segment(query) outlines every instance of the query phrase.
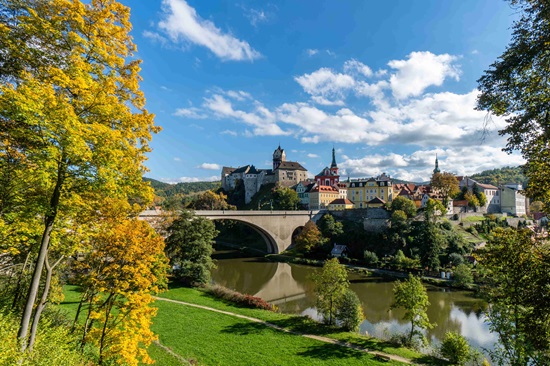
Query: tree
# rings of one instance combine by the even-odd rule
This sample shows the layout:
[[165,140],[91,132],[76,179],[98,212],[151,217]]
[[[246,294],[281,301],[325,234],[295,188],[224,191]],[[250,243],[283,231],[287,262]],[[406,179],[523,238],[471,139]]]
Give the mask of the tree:
[[356,293],[349,289],[347,289],[344,294],[341,303],[337,309],[336,315],[338,319],[341,323],[342,328],[348,331],[357,331],[361,323],[364,319],[364,316],[362,308],[361,303]]
[[[18,163],[18,171],[28,169],[35,177],[33,185],[18,194],[26,197],[27,221],[42,220],[42,231],[18,334],[23,350],[32,345],[27,342],[30,320],[36,312],[42,274],[49,252],[57,249],[58,242],[55,238],[70,226],[99,216],[103,199],[107,197],[123,200],[131,199],[136,204],[145,205],[152,199],[152,192],[142,180],[142,173],[146,170],[143,164],[152,133],[159,130],[153,123],[153,116],[145,110],[143,94],[139,89],[139,61],[132,58],[135,48],[130,35],[129,9],[112,0],[88,2],[59,0],[47,1],[23,0],[3,0],[0,21],[0,80],[0,156],[16,151],[22,155]],[[71,253],[71,248],[65,247],[62,251]]]
[[459,264],[458,264],[453,273],[453,281],[457,286],[464,287],[471,285],[474,281],[472,272],[469,266],[463,263]]
[[417,336],[424,342],[426,341],[424,336],[420,331],[420,329],[431,329],[434,325],[430,323],[426,312],[429,304],[427,292],[420,279],[420,278],[410,275],[408,279],[404,281],[397,281],[394,286],[394,300],[390,309],[401,308],[405,308],[405,314],[403,319],[411,322],[411,330],[409,334],[408,341],[409,346],[413,344],[413,337]]
[[343,224],[335,220],[333,216],[329,214],[325,214],[319,221],[318,227],[325,238],[332,239],[339,236],[343,234]]
[[326,323],[330,325],[335,324],[337,310],[340,306],[344,298],[344,295],[349,286],[349,284],[347,272],[344,266],[340,264],[337,258],[332,258],[332,259],[325,261],[323,268],[312,276],[315,287],[315,292],[317,296],[317,309],[323,316]]
[[212,242],[218,233],[216,230],[213,222],[205,218],[195,216],[189,211],[183,211],[172,223],[167,230],[168,235],[166,239],[166,252],[175,275],[177,279],[187,285],[199,284],[200,285],[208,283],[210,276],[210,271],[214,266],[211,257],[213,251]]
[[533,240],[531,231],[525,229],[521,230],[496,228],[480,255],[479,262],[486,274],[485,285],[482,290],[491,305],[488,314],[491,330],[498,334],[500,347],[491,355],[500,364],[526,365],[531,364],[548,364],[550,360],[548,357],[550,348],[550,293],[548,289],[550,282],[550,249],[547,243]]
[[487,202],[486,195],[482,192],[477,184],[474,184],[472,188],[472,193],[474,194],[478,201],[480,207],[484,207]]
[[274,188],[271,194],[272,196],[274,208],[278,210],[296,210],[300,202],[300,199],[296,191],[290,188],[283,186],[278,186]]
[[393,212],[398,211],[398,210],[403,212],[406,214],[407,218],[411,218],[415,216],[417,211],[416,206],[413,201],[407,198],[400,196],[399,196],[392,200],[392,201],[390,205],[390,210]]
[[525,166],[525,172],[528,179],[527,196],[546,203],[550,202],[550,150],[547,145],[550,134],[550,84],[547,77],[550,71],[550,57],[547,51],[550,34],[550,3],[545,0],[509,0],[520,15],[513,25],[512,39],[504,52],[490,67],[478,81],[480,93],[477,102],[477,108],[505,118],[508,125],[499,134],[508,136],[506,151],[519,150],[527,162]]
[[468,206],[474,208],[474,209],[480,206],[480,203],[476,195],[470,192],[466,192],[464,195],[464,199],[468,202]]
[[155,294],[166,287],[167,260],[164,253],[164,240],[144,221],[133,219],[126,219],[114,216],[102,222],[99,232],[93,237],[90,250],[84,260],[75,262],[75,270],[83,274],[79,281],[84,291],[77,312],[75,323],[83,312],[85,316],[82,343],[92,343],[99,352],[99,365],[112,359],[130,365],[137,365],[139,361],[143,363],[153,363],[146,351],[147,346],[156,338],[150,328],[156,309],[150,305],[154,300],[151,294]]
[[449,201],[450,199],[455,197],[459,192],[460,194],[459,183],[454,174],[446,172],[441,173],[437,172],[439,173],[434,173],[431,179],[431,186],[439,192],[443,198],[443,203],[444,207],[448,207]]
[[235,206],[227,203],[227,196],[221,192],[218,194],[211,190],[205,192],[200,194],[192,201],[190,205],[193,209],[198,210],[234,210]]
[[465,338],[459,334],[454,332],[447,332],[441,344],[440,348],[440,352],[442,356],[448,359],[451,364],[456,365],[463,365],[467,362],[470,357],[470,346]]
[[298,251],[305,252],[309,252],[323,245],[324,241],[321,233],[316,224],[310,219],[305,225],[302,231],[296,236],[295,241],[295,246]]
[[440,216],[445,214],[446,210],[446,207],[440,202],[436,200],[429,198],[424,208],[424,215],[425,221],[435,223]]

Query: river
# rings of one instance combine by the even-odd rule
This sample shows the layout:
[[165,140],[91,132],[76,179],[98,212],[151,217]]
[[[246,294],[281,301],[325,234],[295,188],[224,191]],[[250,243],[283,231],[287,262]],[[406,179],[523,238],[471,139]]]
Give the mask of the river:
[[[211,274],[214,282],[237,291],[260,297],[273,304],[277,305],[281,312],[286,313],[308,315],[318,320],[312,282],[309,276],[320,268],[293,264],[269,262],[261,258],[235,258],[235,251],[217,251],[214,256],[217,267]],[[496,335],[490,331],[484,315],[487,305],[484,301],[474,297],[471,292],[453,290],[427,285],[430,306],[427,311],[430,321],[437,324],[433,329],[427,331],[426,335],[432,344],[437,344],[444,336],[447,331],[459,332],[468,340],[471,345],[479,349],[492,349],[497,339]],[[375,276],[370,277],[349,273],[350,287],[360,297],[366,319],[360,326],[360,331],[385,340],[392,334],[399,332],[406,333],[410,328],[410,324],[401,320],[404,312],[399,309],[389,311],[393,296],[393,281]]]

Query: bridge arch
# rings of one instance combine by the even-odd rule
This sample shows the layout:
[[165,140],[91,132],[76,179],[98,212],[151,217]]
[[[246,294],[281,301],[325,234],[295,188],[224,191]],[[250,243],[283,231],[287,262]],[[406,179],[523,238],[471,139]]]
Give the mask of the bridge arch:
[[243,224],[251,228],[261,236],[264,241],[266,245],[266,252],[269,254],[278,254],[278,248],[277,243],[273,235],[264,229],[257,225],[253,224],[248,221],[234,218],[212,218],[212,221],[224,221],[229,220],[238,222]]

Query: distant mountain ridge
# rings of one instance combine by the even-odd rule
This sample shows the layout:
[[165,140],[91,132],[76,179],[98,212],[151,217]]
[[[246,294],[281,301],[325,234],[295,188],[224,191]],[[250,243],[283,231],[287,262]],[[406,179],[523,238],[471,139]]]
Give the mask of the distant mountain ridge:
[[149,182],[154,190],[156,195],[162,197],[170,197],[176,195],[187,195],[191,194],[205,191],[210,190],[214,190],[218,189],[221,185],[220,181],[189,182],[183,182],[174,184],[166,183],[150,178],[144,177],[143,180]]

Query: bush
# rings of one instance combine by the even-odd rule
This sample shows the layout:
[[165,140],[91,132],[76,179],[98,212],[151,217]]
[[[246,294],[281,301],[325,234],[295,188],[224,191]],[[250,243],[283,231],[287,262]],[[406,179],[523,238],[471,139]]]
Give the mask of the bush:
[[341,323],[342,328],[348,331],[357,331],[361,323],[364,319],[361,303],[357,295],[353,291],[348,289],[345,293],[341,305],[337,309],[337,319],[339,319]]
[[376,253],[366,250],[365,249],[364,256],[364,260],[367,265],[375,265],[377,264],[379,260],[377,255],[376,254]]
[[459,264],[454,271],[453,276],[453,283],[458,286],[461,287],[466,287],[472,284],[473,282],[473,277],[472,272],[469,266],[465,264]]
[[452,230],[452,224],[447,220],[446,220],[442,222],[441,225],[442,228],[449,231],[450,230]]
[[264,299],[247,294],[243,294],[238,292],[219,285],[213,285],[207,288],[208,292],[214,296],[233,303],[246,307],[253,308],[257,308],[265,310],[275,311],[277,309],[275,307],[264,300]]
[[441,345],[440,350],[441,355],[449,360],[451,364],[456,365],[464,365],[470,357],[470,347],[468,343],[464,337],[457,333],[453,332],[447,332],[443,341]]
[[464,263],[464,258],[461,254],[457,253],[451,253],[449,256],[449,263],[450,263],[455,266],[457,266]]

